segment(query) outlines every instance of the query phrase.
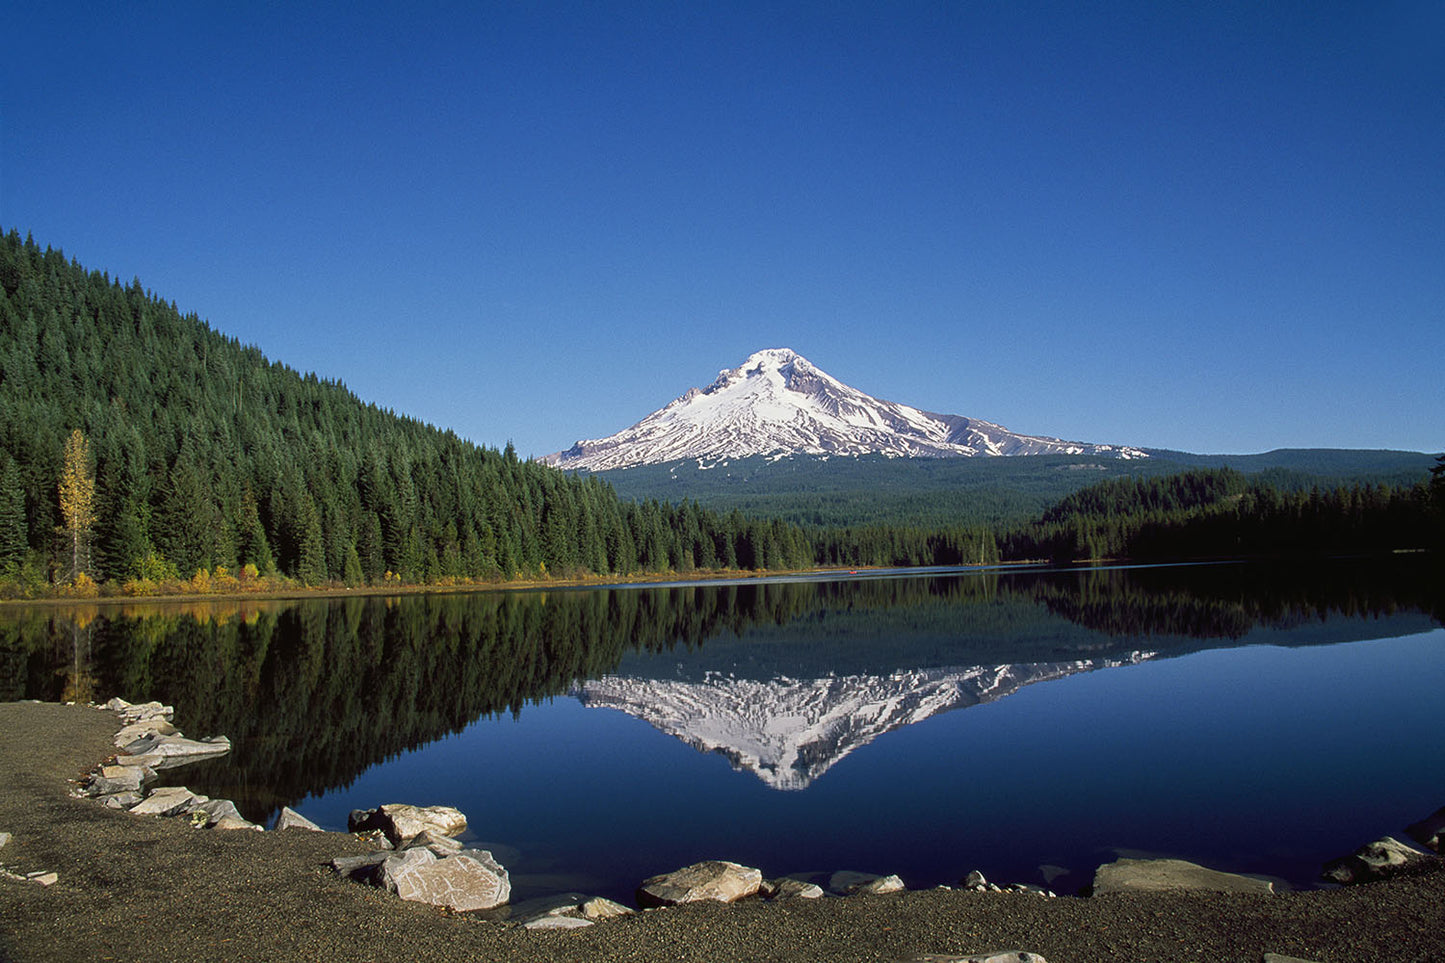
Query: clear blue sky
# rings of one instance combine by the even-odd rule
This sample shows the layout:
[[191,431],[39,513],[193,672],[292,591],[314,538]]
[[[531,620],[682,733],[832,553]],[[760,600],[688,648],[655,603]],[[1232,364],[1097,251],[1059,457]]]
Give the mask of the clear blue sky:
[[490,444],[539,455],[618,430],[762,347],[791,346],[843,381],[879,397],[1070,439],[1233,453],[1299,446],[1445,449],[1445,8],[1437,2],[917,3],[870,3],[284,3],[11,4],[0,66],[0,222],[127,282],[132,278],[277,360],[342,381],[362,397]]

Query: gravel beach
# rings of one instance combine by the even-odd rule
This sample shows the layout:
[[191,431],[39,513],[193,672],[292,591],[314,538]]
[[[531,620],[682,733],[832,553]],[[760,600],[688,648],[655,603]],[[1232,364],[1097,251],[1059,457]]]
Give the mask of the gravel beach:
[[365,846],[347,835],[293,830],[266,833],[193,830],[186,820],[137,817],[69,796],[73,781],[115,752],[110,741],[119,724],[114,713],[89,707],[31,703],[0,703],[0,830],[14,837],[0,852],[0,864],[13,872],[55,871],[60,879],[51,887],[0,878],[0,961],[80,960],[159,961],[223,960],[460,961],[892,961],[927,953],[956,954],[1019,948],[1041,954],[1051,963],[1119,961],[1261,961],[1266,952],[1324,962],[1445,960],[1445,874],[1437,865],[1403,878],[1342,889],[1263,896],[1182,894],[1046,899],[1026,894],[941,891],[779,903],[704,904],[644,913],[579,930],[540,932],[412,904],[335,876],[326,865],[334,856],[365,852]]

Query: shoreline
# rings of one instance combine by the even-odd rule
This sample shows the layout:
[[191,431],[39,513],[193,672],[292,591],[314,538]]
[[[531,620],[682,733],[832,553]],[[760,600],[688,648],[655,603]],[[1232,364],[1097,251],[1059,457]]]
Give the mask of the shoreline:
[[[698,570],[688,573],[667,572],[624,576],[598,575],[489,582],[472,582],[447,585],[415,584],[278,588],[252,591],[206,592],[141,595],[99,595],[92,597],[56,596],[26,599],[0,598],[0,608],[65,608],[162,603],[301,601],[311,599],[390,597],[406,595],[448,595],[484,592],[528,591],[555,589],[588,588],[666,587],[734,581],[748,582],[815,577],[825,579],[882,572],[911,571],[908,567],[862,566],[787,570]],[[1005,570],[1047,564],[1036,560],[979,565],[917,567],[918,572],[942,571],[957,572]]]
[[90,707],[27,702],[0,704],[0,831],[13,833],[0,862],[17,871],[55,871],[60,879],[49,887],[0,879],[0,959],[20,961],[110,957],[122,960],[304,959],[349,960],[403,958],[450,963],[525,960],[905,960],[923,953],[958,954],[1004,949],[1028,950],[1054,963],[1118,960],[1260,960],[1269,952],[1325,963],[1372,958],[1445,960],[1445,872],[1438,867],[1372,884],[1273,895],[1185,893],[1044,899],[1028,894],[930,890],[887,895],[775,903],[699,904],[642,913],[573,932],[537,932],[408,902],[340,878],[325,867],[332,857],[364,853],[368,847],[346,834],[291,830],[261,833],[194,830],[184,821],[132,816],[70,795],[70,782],[113,754],[116,714]]
[[[815,577],[821,580],[886,572],[998,572],[1037,567],[1055,567],[1065,570],[1087,570],[1097,568],[1142,568],[1245,563],[1332,562],[1347,558],[1367,558],[1372,556],[1239,556],[1166,559],[1098,558],[1058,562],[1048,559],[1023,559],[984,564],[936,566],[848,566],[777,570],[695,570],[686,573],[662,572],[627,575],[586,575],[447,584],[402,584],[347,587],[338,585],[274,587],[239,591],[204,591],[158,594],[74,596],[57,595],[34,598],[0,598],[0,609],[69,609],[92,606],[107,607],[152,603],[255,602],[457,594],[583,588],[666,587],[723,582],[754,582]],[[1431,556],[1429,549],[1393,550],[1384,557]]]

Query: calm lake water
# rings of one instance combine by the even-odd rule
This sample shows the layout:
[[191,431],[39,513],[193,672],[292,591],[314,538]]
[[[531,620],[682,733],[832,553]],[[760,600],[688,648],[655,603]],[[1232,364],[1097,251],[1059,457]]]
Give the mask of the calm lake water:
[[237,802],[250,819],[264,821],[289,804],[326,828],[345,829],[348,811],[389,802],[456,805],[512,874],[516,898],[575,889],[628,901],[642,878],[705,858],[734,859],[776,875],[852,869],[901,875],[912,888],[954,882],[975,867],[996,883],[1032,882],[1073,893],[1116,855],[1167,855],[1309,887],[1323,862],[1445,805],[1440,692],[1445,692],[1445,598],[1438,569],[1404,561],[1296,567],[1236,564],[1071,570],[937,570],[666,586],[240,604],[145,605],[74,612],[0,613],[0,698],[161,700],[176,706],[177,723],[191,736],[230,735],[236,749],[224,760],[172,770],[170,781]]

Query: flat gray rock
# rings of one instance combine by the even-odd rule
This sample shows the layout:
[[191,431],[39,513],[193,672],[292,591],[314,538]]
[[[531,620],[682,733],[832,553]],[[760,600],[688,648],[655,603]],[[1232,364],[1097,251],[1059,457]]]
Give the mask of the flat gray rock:
[[776,900],[795,899],[811,899],[822,898],[825,894],[822,888],[816,884],[802,880],[787,878],[781,878],[770,882],[770,889],[769,898]]
[[833,873],[828,882],[828,890],[839,895],[872,895],[902,891],[905,887],[900,878],[895,875],[884,876],[854,871],[840,871]]
[[130,808],[130,812],[141,815],[175,816],[189,812],[209,800],[206,796],[196,794],[184,787],[161,787],[153,791],[141,802]]
[[223,752],[230,752],[231,740],[224,736],[213,736],[209,739],[188,739],[184,736],[163,736],[158,733],[149,733],[121,747],[132,756],[208,756]]
[[463,850],[465,845],[459,840],[436,832],[430,829],[425,829],[414,837],[408,845],[413,846],[424,846],[430,849],[439,856],[454,854]]
[[312,831],[322,831],[319,826],[289,807],[283,807],[278,815],[274,828],[277,831],[294,828]]
[[571,916],[580,916],[582,904],[587,898],[584,893],[570,892],[564,894],[535,898],[508,905],[508,919],[525,925],[533,921],[546,917]]
[[117,697],[110,700],[106,705],[120,716],[123,722],[131,724],[157,718],[166,719],[173,718],[174,708],[154,701],[140,704],[132,704]]
[[85,788],[86,793],[92,796],[102,796],[131,791],[140,791],[143,782],[145,770],[139,767],[121,766],[108,766],[103,773],[92,776]]
[[1177,891],[1203,891],[1268,895],[1273,893],[1273,884],[1267,881],[1210,869],[1184,860],[1168,859],[1147,860],[1122,858],[1115,862],[1098,867],[1094,880],[1094,896],[1113,893]]
[[191,812],[196,813],[204,813],[207,818],[207,825],[211,827],[218,827],[223,821],[227,824],[222,828],[253,828],[255,824],[245,820],[233,802],[226,799],[214,799],[198,804]]
[[1306,960],[1301,958],[1272,953],[1265,953],[1263,956],[1263,963],[1315,963],[1315,961]]
[[[232,745],[227,737],[220,736],[202,740],[193,740],[178,735],[169,736],[152,733],[141,737],[122,747],[126,755],[147,760],[146,764],[156,769],[170,768],[198,759],[211,757],[229,752]],[[129,765],[138,763],[124,762],[118,758],[117,763]]]
[[638,905],[645,907],[670,906],[690,902],[708,900],[728,903],[756,894],[762,883],[761,870],[726,861],[713,860],[697,863],[673,872],[652,877],[644,881],[637,891]]
[[522,925],[529,930],[557,930],[585,928],[593,925],[595,920],[571,916],[542,916],[527,921]]
[[112,743],[119,748],[148,735],[157,735],[168,736],[179,735],[180,731],[169,721],[163,717],[154,717],[127,725],[117,732]]
[[853,890],[851,895],[878,895],[905,891],[906,888],[901,878],[896,875],[887,875],[865,883]]
[[592,920],[610,919],[635,914],[633,909],[609,899],[601,897],[594,897],[584,901],[579,908],[584,918]]
[[[509,919],[530,928],[556,928],[555,924],[540,921],[554,919],[570,919],[590,922],[635,914],[634,910],[608,899],[597,897],[590,898],[581,893],[573,892],[556,896],[536,898],[509,906]],[[566,927],[576,927],[575,923],[559,925]]]
[[337,857],[331,861],[332,868],[337,872],[359,882],[369,882],[376,868],[394,853],[384,850],[363,855],[346,857]]
[[471,850],[440,860],[426,848],[418,848],[392,854],[379,868],[377,878],[384,886],[405,900],[447,907],[457,911],[486,910],[505,904],[511,895],[508,873],[485,851]]

